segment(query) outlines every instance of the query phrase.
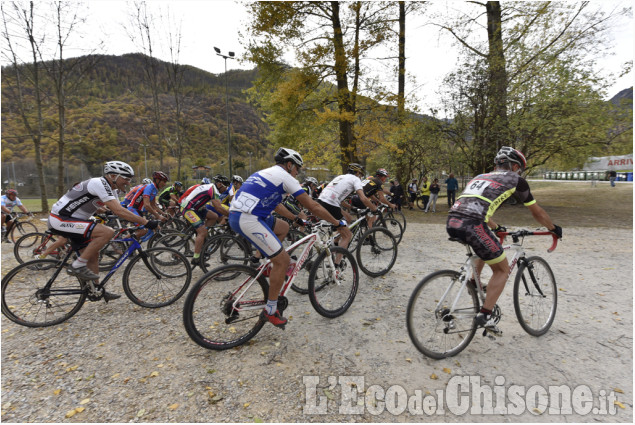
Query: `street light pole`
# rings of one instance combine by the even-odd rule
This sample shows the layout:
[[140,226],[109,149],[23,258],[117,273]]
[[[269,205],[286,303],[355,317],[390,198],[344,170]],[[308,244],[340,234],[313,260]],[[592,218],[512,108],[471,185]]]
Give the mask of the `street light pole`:
[[232,166],[231,145],[230,131],[229,120],[228,97],[228,91],[227,68],[227,59],[234,59],[235,53],[231,51],[228,52],[228,55],[223,55],[218,47],[213,47],[217,55],[223,57],[225,62],[225,75],[226,97],[226,112],[227,130],[228,152],[229,175],[230,179],[233,174]]

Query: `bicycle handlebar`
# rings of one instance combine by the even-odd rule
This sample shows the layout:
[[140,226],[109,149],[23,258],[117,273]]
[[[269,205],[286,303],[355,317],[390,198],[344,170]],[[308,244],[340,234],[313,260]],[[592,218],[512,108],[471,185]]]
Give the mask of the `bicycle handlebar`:
[[498,232],[497,235],[499,237],[501,244],[502,244],[506,236],[511,236],[515,243],[518,241],[518,238],[528,236],[547,235],[551,235],[553,240],[551,247],[546,251],[549,253],[553,252],[556,248],[558,243],[558,237],[553,233],[549,231],[537,231],[519,230],[512,232]]

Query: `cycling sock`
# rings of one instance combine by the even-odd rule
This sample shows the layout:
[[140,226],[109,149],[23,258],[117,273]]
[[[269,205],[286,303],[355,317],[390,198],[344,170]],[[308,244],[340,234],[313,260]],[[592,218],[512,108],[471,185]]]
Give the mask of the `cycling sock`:
[[195,259],[200,257],[200,253],[194,253],[193,255],[193,259],[194,257]]
[[80,257],[78,257],[71,265],[72,267],[76,269],[80,268],[84,266],[87,266],[88,260],[83,259]]
[[274,315],[277,309],[277,300],[267,300],[267,303],[265,307],[265,310],[268,315]]
[[492,311],[484,308],[483,306],[480,310],[480,312],[485,314],[487,315],[491,315]]

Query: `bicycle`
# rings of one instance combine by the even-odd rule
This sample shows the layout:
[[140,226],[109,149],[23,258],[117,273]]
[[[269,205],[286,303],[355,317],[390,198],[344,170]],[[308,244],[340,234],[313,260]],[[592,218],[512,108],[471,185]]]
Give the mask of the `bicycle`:
[[133,237],[118,239],[125,232],[135,232],[138,227],[120,229],[114,240],[129,244],[127,249],[103,279],[99,282],[86,281],[70,275],[64,271],[71,257],[76,251],[75,247],[68,252],[62,261],[51,259],[42,259],[26,262],[11,270],[1,281],[2,313],[10,320],[20,325],[31,327],[41,327],[52,326],[66,321],[79,311],[87,298],[91,301],[98,301],[104,297],[105,285],[125,261],[134,254],[124,271],[122,281],[125,294],[131,301],[140,306],[150,308],[158,308],[172,304],[184,294],[191,280],[192,271],[186,258],[176,251],[166,248],[153,248],[144,250],[137,239]]
[[[223,350],[244,344],[256,335],[267,321],[259,317],[267,301],[269,285],[268,276],[272,262],[268,260],[258,268],[242,265],[225,265],[208,272],[196,282],[186,297],[183,313],[184,325],[189,336],[198,344],[208,349]],[[313,246],[317,247],[320,251],[311,268],[309,276],[309,297],[312,305],[319,314],[328,318],[335,318],[345,313],[351,305],[356,295],[359,280],[358,269],[352,254],[343,248],[330,246],[333,229],[329,223],[323,221],[315,227],[314,231],[293,244],[286,249],[290,256],[302,249],[297,260],[291,263],[287,271],[287,276],[278,300],[278,309],[282,315],[288,304],[287,293],[305,262]],[[342,255],[339,270],[334,267],[334,258]]]
[[[478,257],[474,255],[470,246],[463,243],[466,247],[468,258],[459,271],[449,270],[440,270],[425,277],[415,288],[408,303],[406,320],[409,336],[416,348],[425,355],[434,359],[440,359],[456,355],[468,346],[477,331],[474,319],[485,299],[485,290],[476,271]],[[527,257],[522,246],[525,237],[536,235],[552,235],[553,243],[548,252],[555,250],[558,239],[552,232],[519,230],[514,232],[498,232],[502,244],[505,236],[511,236],[513,243],[504,247],[505,251],[512,252],[509,277],[517,264],[518,268],[514,281],[513,296],[515,313],[522,328],[531,335],[540,336],[546,333],[554,321],[557,305],[557,289],[554,275],[549,265],[543,258],[536,256]],[[498,323],[502,314],[497,304],[491,314]],[[484,330],[483,335],[494,338],[490,331]],[[450,237],[451,241],[463,242]]]
[[[13,223],[11,227],[8,231],[2,228],[2,232],[1,239],[3,243],[9,240],[14,243],[21,237],[26,234],[29,233],[37,232],[38,230],[37,226],[32,223],[33,218],[33,214],[15,213],[11,213],[10,216]],[[28,216],[27,221],[21,220],[23,216]]]

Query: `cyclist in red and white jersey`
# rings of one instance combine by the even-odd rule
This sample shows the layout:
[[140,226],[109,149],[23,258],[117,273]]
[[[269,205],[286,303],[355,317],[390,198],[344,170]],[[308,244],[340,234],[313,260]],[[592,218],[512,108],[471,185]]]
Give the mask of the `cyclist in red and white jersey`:
[[501,244],[493,233],[506,230],[494,222],[490,217],[502,203],[513,194],[528,207],[534,219],[562,239],[562,228],[554,224],[544,209],[537,204],[531,193],[527,181],[520,176],[526,167],[526,159],[521,152],[510,147],[502,147],[494,159],[495,168],[493,172],[479,175],[471,180],[451,208],[446,225],[448,234],[465,242],[473,248],[477,256],[482,260],[477,269],[479,274],[486,262],[494,272],[487,285],[486,298],[482,308],[476,317],[476,324],[499,333],[491,314],[493,309],[504,288],[510,271],[505,252]]

